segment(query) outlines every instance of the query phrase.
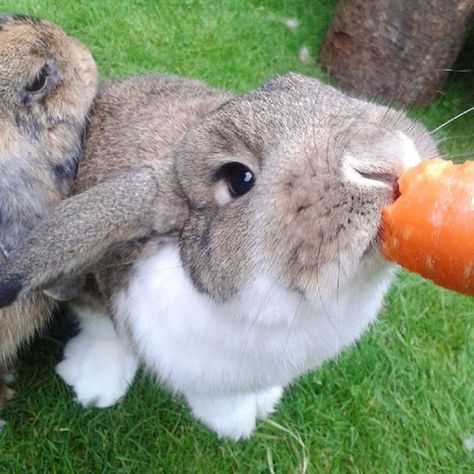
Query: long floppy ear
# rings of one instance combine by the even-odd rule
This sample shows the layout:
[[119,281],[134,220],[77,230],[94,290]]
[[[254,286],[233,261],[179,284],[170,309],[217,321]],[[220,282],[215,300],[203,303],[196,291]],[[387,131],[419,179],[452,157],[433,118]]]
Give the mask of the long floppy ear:
[[93,265],[113,244],[145,236],[153,229],[153,204],[156,200],[158,189],[156,174],[148,166],[139,169],[122,173],[102,182],[82,193],[63,201],[38,225],[0,268],[0,307],[8,306],[20,293],[25,294],[36,289],[46,289],[64,278],[76,275]]

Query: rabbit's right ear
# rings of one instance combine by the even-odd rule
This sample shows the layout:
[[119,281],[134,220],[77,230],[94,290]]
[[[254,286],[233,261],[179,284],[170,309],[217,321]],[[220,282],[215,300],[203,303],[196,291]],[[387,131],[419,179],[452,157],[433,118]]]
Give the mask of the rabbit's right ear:
[[104,181],[82,193],[62,202],[38,225],[0,268],[0,308],[9,304],[21,293],[28,293],[36,289],[44,289],[54,285],[63,278],[73,277],[94,264],[114,244],[146,236],[153,231],[156,199],[159,190],[156,174],[148,166],[137,170],[126,172]]

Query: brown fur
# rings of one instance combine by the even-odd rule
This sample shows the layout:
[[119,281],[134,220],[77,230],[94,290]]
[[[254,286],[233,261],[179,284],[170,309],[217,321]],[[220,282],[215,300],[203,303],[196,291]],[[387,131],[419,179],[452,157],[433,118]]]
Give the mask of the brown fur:
[[[0,105],[0,168],[5,171],[3,181],[3,211],[11,214],[12,229],[4,233],[9,239],[7,251],[14,249],[42,216],[70,192],[73,175],[56,176],[57,165],[67,164],[67,160],[79,158],[86,115],[95,91],[96,69],[89,52],[75,39],[65,35],[61,29],[46,21],[20,16],[0,16],[0,89],[5,99]],[[216,100],[206,101],[209,96],[219,96],[219,104],[226,95],[203,86],[199,81],[188,81],[158,76],[147,76],[140,78],[106,81],[98,93],[90,126],[81,173],[76,192],[80,192],[114,173],[127,169],[135,163],[152,161],[160,154],[165,155],[167,150],[197,116],[212,107]],[[38,292],[31,297],[25,297],[4,310],[0,322],[0,361],[11,360],[20,344],[26,341],[47,322],[55,304],[53,300]],[[32,81],[43,65],[45,57],[54,57],[55,78],[45,95],[41,94],[24,107],[20,95],[25,85]],[[100,193],[95,203],[106,213],[112,202],[106,200],[110,186],[118,188],[112,183],[105,183],[102,187],[105,198]],[[8,172],[15,177],[22,170],[21,182],[15,182],[14,192],[8,194]],[[140,188],[146,193],[146,173],[138,172],[137,177]],[[160,136],[154,132],[154,125],[162,121],[163,115],[168,118]],[[131,200],[129,217],[139,210],[140,202]],[[129,239],[133,234],[133,225],[120,229]],[[164,216],[170,228],[177,227],[173,216]],[[52,289],[49,293],[59,294],[61,290]],[[104,228],[104,233],[106,245],[108,228]],[[79,299],[91,301],[83,294]],[[128,191],[124,188],[124,197],[128,198]],[[28,191],[18,192],[22,187]],[[164,103],[161,109],[156,106]]]
[[[115,244],[125,242],[110,254],[125,260],[130,258],[130,252],[137,245],[133,240],[139,238],[151,239],[157,227],[159,236],[178,235],[187,214],[187,206],[179,192],[174,173],[171,151],[174,144],[181,139],[192,123],[229,98],[225,93],[209,88],[200,82],[169,76],[152,75],[103,82],[95,100],[75,188],[78,196],[61,202],[51,215],[27,241],[32,250],[28,257],[28,268],[42,267],[44,252],[36,253],[35,248],[40,249],[50,241],[56,247],[46,250],[55,259],[48,264],[57,269],[68,261],[72,267],[63,269],[45,282],[42,274],[40,287],[45,288],[56,283],[73,271],[76,275],[78,266],[88,266]],[[75,249],[71,254],[69,245],[64,254],[56,244],[56,239],[70,242]],[[62,227],[64,221],[72,223],[77,229]],[[44,234],[51,234],[51,239],[40,242],[36,236],[43,240]],[[82,245],[89,240],[93,246],[87,248]],[[96,227],[97,219],[101,222],[100,230]],[[117,273],[111,272],[108,278],[114,278]],[[110,262],[111,267],[119,264]],[[91,212],[96,218],[90,219]]]
[[[81,152],[81,144],[88,114],[96,90],[96,66],[88,50],[75,39],[67,35],[58,27],[46,21],[18,15],[0,15],[0,248],[8,254],[13,250],[39,221],[70,192]],[[54,300],[40,293],[36,293],[3,310],[0,316],[0,364],[5,363],[13,358],[19,345],[29,340],[34,333],[46,324],[56,304]],[[41,74],[44,67],[48,67],[48,77],[44,87],[35,93],[27,90]]]

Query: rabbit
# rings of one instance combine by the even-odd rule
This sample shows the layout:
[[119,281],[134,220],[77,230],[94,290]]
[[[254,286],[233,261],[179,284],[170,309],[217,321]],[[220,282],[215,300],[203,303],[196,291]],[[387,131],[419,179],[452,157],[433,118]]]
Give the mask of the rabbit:
[[[107,83],[98,93],[73,196],[61,202],[24,240],[0,268],[0,307],[18,298],[89,273],[91,298],[77,305],[82,331],[69,342],[57,370],[83,405],[108,406],[122,398],[140,365],[153,374],[159,382],[185,399],[195,417],[219,436],[235,440],[250,437],[258,421],[272,414],[285,388],[300,375],[316,369],[355,341],[376,318],[396,267],[381,257],[378,248],[381,209],[397,197],[396,180],[403,168],[436,155],[436,143],[424,127],[408,118],[405,113],[347,95],[313,78],[291,73],[271,78],[252,91],[232,97],[180,77],[135,78]],[[153,82],[161,94],[157,101],[146,86]]]
[[[0,20],[0,260],[4,260],[49,211],[70,194],[80,156],[89,111],[96,93],[97,77],[96,65],[88,49],[78,41],[50,22],[22,15],[2,14]],[[57,304],[56,300],[40,292],[35,292],[4,309],[0,317],[0,386],[0,404],[13,393],[5,385],[11,376],[1,378],[1,372],[7,374],[12,370],[8,367],[14,360],[18,347],[30,339],[34,333],[45,326]]]

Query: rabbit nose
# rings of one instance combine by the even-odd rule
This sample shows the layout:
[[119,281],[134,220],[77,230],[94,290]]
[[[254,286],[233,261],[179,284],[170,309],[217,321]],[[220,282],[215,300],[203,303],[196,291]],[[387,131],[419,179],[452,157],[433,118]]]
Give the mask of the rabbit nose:
[[404,169],[415,165],[420,161],[420,156],[413,142],[404,133],[397,131],[383,134],[379,137],[374,137],[368,147],[367,142],[355,140],[352,145],[352,149],[345,153],[343,164],[345,179],[366,189],[376,188],[392,190],[394,199],[399,196],[399,192],[397,180]]
[[398,179],[396,175],[392,173],[384,172],[379,172],[375,171],[371,172],[366,172],[355,170],[365,179],[377,181],[392,186],[396,185],[397,179]]
[[393,200],[397,199],[399,195],[398,179],[403,167],[400,163],[392,163],[392,167],[386,161],[382,167],[380,162],[376,166],[367,162],[359,161],[350,156],[346,156],[346,159],[343,165],[343,173],[345,180],[355,185],[360,189],[380,191],[386,196],[391,191]]
[[346,179],[352,182],[356,182],[360,184],[371,185],[384,185],[394,187],[404,167],[401,161],[395,162],[385,161],[363,160],[357,159],[351,155],[346,155],[343,165],[343,173]]
[[400,192],[398,182],[398,178],[399,178],[398,174],[393,173],[381,172],[373,171],[375,172],[362,172],[355,170],[365,179],[379,182],[392,188],[393,195],[393,199],[396,200],[400,196]]

